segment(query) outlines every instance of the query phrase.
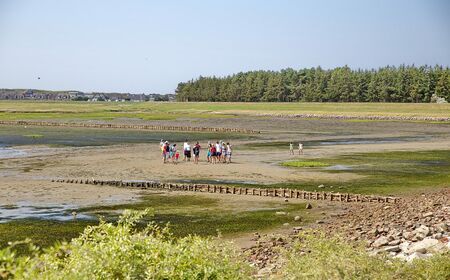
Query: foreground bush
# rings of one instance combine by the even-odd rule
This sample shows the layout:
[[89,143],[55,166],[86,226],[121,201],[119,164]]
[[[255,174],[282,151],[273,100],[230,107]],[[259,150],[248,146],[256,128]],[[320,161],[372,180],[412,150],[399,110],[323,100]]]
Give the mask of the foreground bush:
[[293,249],[286,253],[287,263],[282,275],[283,279],[377,279],[381,280],[402,279],[431,279],[436,280],[441,279],[446,280],[450,279],[450,254],[436,255],[428,259],[422,260],[416,260],[411,263],[407,263],[400,260],[389,258],[385,255],[375,256],[370,256],[362,246],[356,248],[337,237],[330,238],[320,234],[314,234],[308,232],[300,235],[300,240],[295,243]]
[[0,279],[247,279],[251,273],[249,266],[245,263],[233,246],[229,244],[218,244],[215,240],[190,236],[174,240],[166,230],[150,225],[144,230],[139,231],[135,230],[135,224],[145,213],[126,212],[116,225],[109,223],[102,222],[97,226],[87,227],[82,235],[68,243],[56,245],[41,253],[34,247],[30,245],[31,257],[16,257],[12,249],[7,248],[0,251]]

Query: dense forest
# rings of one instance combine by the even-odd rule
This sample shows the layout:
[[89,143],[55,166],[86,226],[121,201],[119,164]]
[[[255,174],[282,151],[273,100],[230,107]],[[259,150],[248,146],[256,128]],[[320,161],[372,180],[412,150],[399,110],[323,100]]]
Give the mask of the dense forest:
[[347,66],[326,70],[319,67],[315,68],[295,70],[290,68],[279,71],[257,71],[243,72],[224,77],[200,77],[195,80],[179,83],[176,92],[177,101],[229,101],[252,102],[294,102],[298,101],[315,102],[432,102],[433,95],[450,100],[450,68],[440,66],[410,66],[402,65],[398,67],[390,66],[377,69],[365,70],[353,70]]

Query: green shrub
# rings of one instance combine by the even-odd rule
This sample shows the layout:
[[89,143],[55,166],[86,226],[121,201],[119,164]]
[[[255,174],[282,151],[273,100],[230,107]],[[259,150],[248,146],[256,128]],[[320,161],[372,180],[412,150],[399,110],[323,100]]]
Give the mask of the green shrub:
[[86,228],[82,235],[68,243],[57,244],[40,253],[38,249],[31,247],[32,255],[27,257],[16,257],[13,248],[9,247],[0,251],[0,279],[166,279],[248,279],[252,271],[237,251],[231,244],[225,243],[220,244],[215,240],[192,236],[178,239],[174,239],[166,229],[161,229],[153,224],[148,225],[144,230],[139,231],[135,229],[136,222],[143,216],[143,212],[127,211],[121,218],[116,225],[102,221],[98,226],[90,226]]
[[363,246],[353,246],[347,243],[338,237],[327,237],[320,233],[306,232],[300,235],[300,239],[294,244],[293,249],[286,252],[287,265],[282,271],[282,279],[377,279],[381,280],[402,279],[426,279],[443,280],[450,279],[450,254],[446,253],[440,255],[436,255],[428,259],[418,260],[409,263],[396,259],[389,258],[387,255],[370,256],[366,251]]

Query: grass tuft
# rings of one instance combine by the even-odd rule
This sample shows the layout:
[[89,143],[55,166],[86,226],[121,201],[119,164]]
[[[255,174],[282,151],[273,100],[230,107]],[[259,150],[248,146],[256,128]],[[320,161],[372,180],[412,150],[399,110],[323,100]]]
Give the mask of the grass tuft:
[[283,279],[377,279],[381,280],[402,279],[426,279],[443,280],[450,279],[450,270],[449,253],[437,254],[428,259],[420,260],[416,260],[411,263],[407,263],[398,259],[389,258],[386,254],[374,256],[369,255],[362,244],[355,246],[346,242],[341,237],[327,237],[322,233],[308,231],[301,234],[299,240],[294,245],[292,250],[286,252],[285,258],[287,259],[286,267],[282,271]]

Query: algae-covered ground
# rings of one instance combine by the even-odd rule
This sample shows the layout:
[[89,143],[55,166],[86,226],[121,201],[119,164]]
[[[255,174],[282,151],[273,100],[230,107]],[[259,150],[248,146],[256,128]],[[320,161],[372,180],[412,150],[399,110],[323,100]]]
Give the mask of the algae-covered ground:
[[[291,226],[302,225],[311,221],[319,215],[317,210],[305,210],[305,203],[287,203],[282,200],[268,200],[264,201],[239,197],[232,198],[210,197],[202,195],[181,195],[161,193],[154,194],[145,195],[138,202],[109,205],[99,205],[77,209],[77,215],[91,218],[74,218],[68,221],[60,221],[44,219],[24,219],[12,220],[6,223],[0,223],[0,247],[6,246],[8,242],[24,240],[28,238],[35,244],[42,247],[47,247],[58,241],[69,240],[79,235],[86,226],[98,224],[98,219],[102,219],[115,222],[125,209],[143,210],[149,208],[153,209],[153,215],[143,220],[142,224],[154,222],[163,227],[167,225],[176,238],[189,235],[212,236],[222,235],[227,236],[234,236],[243,232],[269,230],[287,223]],[[294,216],[301,216],[301,221],[294,221]],[[69,216],[72,213],[62,213]],[[25,253],[25,248],[17,247],[22,249]]]
[[42,127],[4,126],[0,126],[0,145],[10,146],[29,145],[69,146],[77,147],[90,146],[102,146],[118,144],[137,143],[158,143],[162,139],[180,142],[187,140],[221,139],[241,139],[245,137],[250,140],[251,136],[236,134],[217,133],[201,132],[152,131],[134,130],[106,129],[84,128],[50,127]]
[[[333,173],[350,173],[363,176],[361,179],[351,180],[343,182],[335,181],[306,181],[297,183],[277,184],[279,186],[285,186],[300,189],[322,191],[351,192],[355,193],[372,194],[399,195],[414,192],[418,192],[426,190],[450,187],[450,150],[437,150],[433,151],[403,151],[368,153],[360,153],[348,155],[341,155],[336,157],[291,161],[281,163],[292,168],[320,167],[315,169],[320,172]],[[323,184],[323,188],[317,187]]]

